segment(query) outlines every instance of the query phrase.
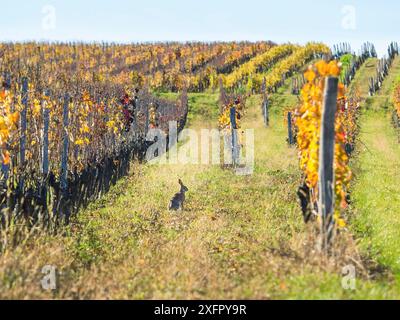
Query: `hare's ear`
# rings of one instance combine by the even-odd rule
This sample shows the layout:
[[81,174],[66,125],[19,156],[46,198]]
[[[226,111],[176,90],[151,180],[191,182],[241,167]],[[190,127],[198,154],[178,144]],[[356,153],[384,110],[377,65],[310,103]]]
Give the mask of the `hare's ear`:
[[183,185],[183,183],[181,179],[179,179],[178,182],[180,185]]

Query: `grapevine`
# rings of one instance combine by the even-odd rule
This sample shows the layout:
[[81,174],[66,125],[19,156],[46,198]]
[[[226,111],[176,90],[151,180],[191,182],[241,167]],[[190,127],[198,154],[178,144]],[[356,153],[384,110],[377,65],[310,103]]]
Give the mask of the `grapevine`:
[[257,56],[233,71],[232,73],[224,77],[223,76],[224,86],[229,89],[230,89],[237,85],[238,83],[246,81],[246,78],[251,78],[253,75],[262,70],[266,70],[277,61],[281,58],[293,52],[297,47],[294,45],[288,44],[286,45],[278,46],[273,48],[267,52]]
[[1,158],[4,165],[10,165],[10,151],[9,149],[12,144],[17,134],[19,117],[19,112],[17,111],[12,112],[11,108],[12,100],[13,100],[11,94],[8,90],[4,90],[0,92],[0,138]]
[[[311,203],[316,203],[318,199],[318,179],[319,157],[319,144],[321,124],[322,106],[323,95],[325,82],[324,81],[325,77],[330,76],[338,77],[340,74],[340,66],[337,61],[329,62],[321,61],[310,67],[305,74],[306,83],[301,91],[302,103],[296,110],[297,139],[300,159],[300,166],[304,173],[306,186],[309,188],[311,195]],[[338,227],[344,227],[345,223],[341,216],[342,210],[347,207],[347,192],[352,175],[349,165],[349,157],[346,151],[346,140],[348,136],[346,132],[345,124],[347,120],[346,115],[346,104],[345,89],[343,84],[339,84],[339,90],[337,106],[337,114],[335,122],[335,131],[336,135],[334,163],[335,179],[334,193],[335,197],[335,209],[334,218]]]
[[330,49],[326,45],[318,43],[310,43],[305,46],[306,47],[298,48],[290,56],[282,60],[275,65],[272,70],[271,70],[265,74],[261,73],[256,75],[252,78],[252,83],[251,88],[257,91],[261,88],[261,85],[264,79],[265,79],[266,90],[270,92],[275,92],[278,86],[283,83],[286,77],[290,76],[293,72],[297,70],[301,67],[305,65],[308,61],[320,55],[330,55]]

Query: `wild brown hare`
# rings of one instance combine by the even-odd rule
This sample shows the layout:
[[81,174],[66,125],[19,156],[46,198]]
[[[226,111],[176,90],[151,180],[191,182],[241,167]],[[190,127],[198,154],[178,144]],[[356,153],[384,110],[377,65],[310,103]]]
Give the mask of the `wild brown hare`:
[[180,192],[176,193],[170,202],[169,206],[169,210],[172,211],[182,211],[184,208],[185,197],[185,193],[188,192],[189,189],[184,185],[181,179],[178,180],[180,187],[181,187]]

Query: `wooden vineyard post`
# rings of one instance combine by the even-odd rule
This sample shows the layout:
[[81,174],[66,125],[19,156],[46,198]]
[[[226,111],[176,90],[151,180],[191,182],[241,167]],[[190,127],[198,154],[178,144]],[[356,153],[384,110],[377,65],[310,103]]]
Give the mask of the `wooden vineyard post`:
[[288,143],[289,145],[293,145],[294,143],[293,133],[292,126],[292,112],[288,112],[287,120],[288,122]]
[[235,167],[240,164],[239,163],[240,151],[239,147],[237,130],[236,115],[236,108],[231,106],[230,111],[231,132],[232,144],[232,159],[234,167]]
[[136,94],[135,99],[134,118],[134,122],[133,127],[134,125],[133,136],[133,143],[135,144],[137,141],[138,132],[140,132],[139,125],[138,117],[139,111],[141,107],[141,98],[137,95]]
[[[44,101],[42,105],[43,124],[42,139],[42,151],[41,149],[42,157],[42,163],[41,168],[44,181],[42,183],[41,192],[42,202],[45,209],[47,209],[47,192],[46,183],[44,182],[47,178],[49,173],[49,154],[48,150],[49,146],[49,128],[50,114],[50,110],[47,105],[47,101]],[[46,91],[44,92],[45,97],[49,97],[49,93]]]
[[146,111],[145,124],[145,139],[146,139],[149,129],[149,123],[150,119],[148,118],[150,118],[149,111],[149,106],[147,103],[146,107]]
[[[22,110],[20,114],[20,126],[21,130],[20,145],[20,170],[23,171],[24,169],[26,157],[26,140],[27,120],[28,98],[28,80],[27,78],[23,78],[22,83]],[[19,190],[22,191],[24,187],[24,178],[21,178],[20,182],[19,183]]]
[[337,108],[338,84],[338,78],[332,77],[326,78],[323,105],[323,109],[321,125],[319,159],[319,204],[318,202],[319,215],[321,218],[321,249],[324,250],[328,248],[332,240],[334,225],[333,215],[334,213],[334,165],[335,139],[335,116]]
[[267,98],[266,97],[263,103],[263,108],[264,122],[266,127],[270,126],[269,125],[269,103]]
[[[45,178],[48,175],[49,171],[49,155],[48,151],[49,143],[49,131],[50,111],[47,105],[47,102],[44,102],[42,106],[43,120],[43,135],[42,137],[43,141],[42,150],[42,173]],[[45,97],[49,97],[49,93],[45,91]]]
[[135,104],[133,110],[133,119],[132,128],[133,134],[134,136],[137,131],[137,116],[139,105],[139,99],[136,95],[134,98]]
[[2,174],[1,178],[4,183],[7,181],[9,174],[9,165],[4,164],[3,158],[2,160],[1,158],[2,163],[1,170]]
[[64,100],[63,117],[63,145],[61,159],[61,166],[60,183],[61,199],[60,197],[61,204],[60,209],[61,207],[61,214],[64,215],[68,219],[69,214],[68,209],[66,204],[68,196],[68,165],[69,135],[68,137],[69,114],[69,101],[70,99],[68,94],[65,94]]

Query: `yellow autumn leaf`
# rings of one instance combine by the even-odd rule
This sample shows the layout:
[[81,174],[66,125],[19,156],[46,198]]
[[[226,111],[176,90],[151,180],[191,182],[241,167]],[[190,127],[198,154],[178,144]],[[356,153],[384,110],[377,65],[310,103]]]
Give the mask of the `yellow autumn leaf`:
[[337,219],[336,220],[336,224],[339,229],[342,229],[346,227],[346,223],[344,219],[340,218],[339,218]]
[[10,163],[10,153],[7,151],[3,151],[2,154],[3,164],[5,165],[9,165]]
[[340,75],[340,68],[339,64],[335,61],[331,61],[329,64],[329,75],[333,76],[337,76],[336,77]]
[[75,141],[75,145],[76,145],[80,146],[84,144],[84,140],[82,139],[78,139]]
[[314,81],[315,77],[316,79],[316,75],[312,70],[308,70],[304,75],[306,80],[310,82]]

